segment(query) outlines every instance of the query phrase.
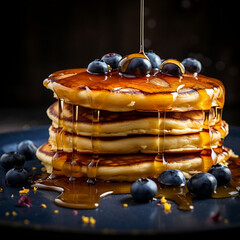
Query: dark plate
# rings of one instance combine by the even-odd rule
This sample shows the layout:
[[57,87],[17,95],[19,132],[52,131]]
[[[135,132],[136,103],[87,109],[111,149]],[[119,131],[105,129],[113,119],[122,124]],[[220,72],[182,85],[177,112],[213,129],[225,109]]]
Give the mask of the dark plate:
[[[8,231],[14,233],[14,229],[21,231],[29,231],[33,233],[53,233],[61,238],[65,234],[80,234],[89,236],[89,234],[97,234],[101,237],[105,237],[114,234],[116,237],[123,234],[142,236],[148,234],[162,234],[173,235],[178,234],[215,233],[221,231],[237,230],[240,226],[240,196],[223,199],[194,200],[194,210],[190,211],[179,211],[175,203],[170,201],[172,205],[172,209],[171,213],[166,214],[161,206],[156,205],[157,201],[145,204],[137,204],[133,202],[130,195],[115,195],[106,197],[101,200],[99,209],[90,210],[77,210],[59,207],[52,202],[59,193],[38,189],[35,193],[31,187],[28,197],[32,199],[32,206],[29,208],[24,208],[16,207],[19,197],[19,193],[20,187],[16,188],[9,187],[4,184],[4,171],[1,167],[0,171],[1,177],[1,185],[3,191],[0,195],[0,228]],[[48,126],[41,126],[24,131],[20,131],[0,134],[0,155],[4,152],[15,150],[18,142],[25,139],[31,139],[38,146],[47,141],[48,135]],[[230,133],[225,141],[225,145],[233,148],[236,154],[240,154],[240,127],[230,127]],[[41,166],[38,160],[30,160],[25,163],[24,167],[28,169],[33,174],[41,171]],[[96,221],[94,226],[82,223],[82,216],[92,216]],[[212,221],[211,216],[220,212],[220,218],[216,221]],[[128,203],[128,207],[123,207],[123,203]],[[37,170],[32,170],[32,166],[37,167]],[[46,204],[47,208],[41,206],[42,203]],[[14,211],[18,214],[15,216],[11,213]],[[9,212],[9,216],[5,216],[6,212]],[[58,210],[58,213],[53,211]]]

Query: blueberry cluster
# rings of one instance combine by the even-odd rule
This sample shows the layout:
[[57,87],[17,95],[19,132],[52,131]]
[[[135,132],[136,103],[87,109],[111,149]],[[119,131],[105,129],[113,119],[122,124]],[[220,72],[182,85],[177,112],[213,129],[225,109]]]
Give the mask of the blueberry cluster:
[[30,160],[35,158],[37,148],[34,143],[30,140],[24,140],[19,143],[17,147],[17,151],[13,151],[5,153],[1,156],[0,160],[0,164],[6,171],[5,179],[6,183],[12,186],[22,186],[28,182],[29,178],[29,174],[27,170],[23,168],[23,166],[26,160]]
[[94,61],[90,62],[87,68],[87,72],[91,74],[98,75],[104,75],[110,72],[111,71],[116,71],[118,68],[119,63],[122,58],[123,57],[119,54],[115,53],[107,53],[109,54],[105,54],[101,59],[95,59]]
[[98,75],[105,75],[113,71],[119,71],[119,73],[127,77],[130,76],[138,77],[145,76],[149,74],[155,74],[159,72],[163,73],[163,74],[175,77],[180,77],[185,72],[194,74],[198,74],[201,70],[202,67],[200,62],[193,58],[187,58],[180,62],[174,59],[167,59],[166,61],[162,61],[160,57],[155,53],[151,50],[147,51],[149,52],[131,54],[127,56],[123,57],[117,53],[110,53],[106,54],[100,59],[96,59],[90,63],[87,68],[87,72],[91,74]]
[[[191,177],[187,182],[183,173],[179,170],[175,169],[168,169],[161,173],[157,180],[160,184],[168,186],[176,186],[183,187],[187,183],[187,187],[190,193],[199,198],[206,198],[211,197],[212,194],[216,192],[217,186],[224,185],[228,184],[232,178],[232,174],[229,168],[221,164],[217,164],[212,166],[208,173],[199,173]],[[157,192],[157,184],[153,180],[146,178],[140,178],[132,184],[131,189],[131,193],[134,200],[138,202],[147,202],[153,199]]]

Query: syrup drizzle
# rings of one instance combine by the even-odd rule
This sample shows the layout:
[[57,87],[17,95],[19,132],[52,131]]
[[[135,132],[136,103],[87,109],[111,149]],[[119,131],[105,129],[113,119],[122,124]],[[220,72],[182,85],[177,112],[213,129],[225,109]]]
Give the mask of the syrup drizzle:
[[[58,205],[63,207],[85,209],[92,209],[100,207],[100,200],[105,197],[114,194],[129,194],[132,182],[108,182],[98,181],[93,184],[89,184],[86,178],[77,178],[73,181],[69,181],[69,179],[62,176],[58,176],[52,179],[48,178],[40,178],[34,182],[33,186],[38,187],[42,189],[51,190],[62,193],[53,201]],[[195,197],[190,193],[189,193],[186,185],[183,187],[175,187],[165,186],[160,184],[154,179],[152,179],[156,181],[158,187],[158,191],[155,197],[157,198],[164,197],[175,202],[180,210],[184,210],[188,211],[194,208],[193,202]],[[231,169],[233,178],[231,182],[227,185],[222,186],[218,187],[216,193],[212,194],[212,198],[223,198],[234,197],[239,195],[240,187],[240,158],[232,158],[228,161],[230,162],[229,168]]]
[[[72,105],[72,130],[73,128],[72,135],[72,157],[70,165],[71,166],[70,171],[70,173],[64,174],[68,176],[70,175],[70,180],[75,180],[75,179],[72,175],[72,173],[75,165],[76,166],[78,163],[78,167],[81,168],[81,164],[80,166],[78,159],[79,161],[79,155],[76,149],[77,149],[76,142],[74,140],[74,132],[78,133],[77,132],[77,128],[76,126],[79,120],[79,106],[77,105]],[[81,173],[81,170],[80,171]]]
[[93,130],[91,139],[92,145],[92,159],[87,168],[87,175],[89,179],[88,182],[94,181],[96,180],[97,172],[99,161],[99,133],[100,121],[99,123],[100,117],[100,110],[94,109],[92,111],[92,120]]
[[[165,110],[164,112],[159,111],[157,112],[158,116],[158,135],[157,150],[157,154],[155,158],[155,162],[156,162],[155,166],[156,170],[156,173],[162,172],[164,170],[162,169],[167,169],[167,161],[165,157],[164,151],[165,133],[165,124],[166,114]],[[161,169],[159,169],[159,166],[161,166]],[[162,137],[161,135],[162,132]]]
[[140,52],[138,53],[144,53],[144,0],[141,0],[140,3]]
[[58,169],[55,169],[54,166],[57,165],[60,160],[61,158],[62,160],[62,154],[64,149],[63,148],[63,124],[64,118],[63,114],[64,104],[64,99],[60,98],[58,100],[58,126],[56,136],[56,142],[57,148],[56,152],[53,157],[52,160],[53,170],[50,176],[50,178],[54,178],[55,176],[56,175],[61,173],[62,171]]

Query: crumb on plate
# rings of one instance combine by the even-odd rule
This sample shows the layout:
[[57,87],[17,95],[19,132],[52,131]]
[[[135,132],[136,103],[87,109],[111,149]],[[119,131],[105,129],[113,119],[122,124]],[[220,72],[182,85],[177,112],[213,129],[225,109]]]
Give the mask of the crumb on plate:
[[166,203],[167,201],[165,197],[166,196],[163,196],[160,201],[162,202],[160,203]]
[[25,219],[24,222],[24,224],[28,225],[30,222],[28,219]]
[[29,189],[27,189],[23,187],[23,189],[21,190],[19,190],[19,194],[21,195],[24,194],[28,194],[29,193]]
[[47,208],[47,205],[43,203],[40,205],[44,208]]
[[166,212],[170,212],[171,210],[171,204],[166,202],[165,204],[164,202],[164,211]]
[[17,216],[18,215],[17,212],[13,211],[12,212],[12,216]]

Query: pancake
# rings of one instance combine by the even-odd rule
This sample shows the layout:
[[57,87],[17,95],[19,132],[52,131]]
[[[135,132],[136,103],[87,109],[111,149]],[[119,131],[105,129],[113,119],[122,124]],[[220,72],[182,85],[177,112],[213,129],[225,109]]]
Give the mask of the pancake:
[[[72,152],[73,149],[78,151],[82,153],[92,153],[97,151],[98,154],[119,154],[150,153],[158,153],[158,148],[162,149],[166,152],[186,152],[199,151],[203,150],[207,146],[216,147],[220,144],[222,135],[219,131],[215,129],[211,129],[211,136],[209,136],[209,132],[203,131],[198,133],[190,134],[185,134],[173,136],[174,135],[167,135],[158,137],[158,135],[136,135],[125,137],[98,137],[94,139],[87,137],[69,133],[69,132],[62,130],[58,131],[58,129],[51,126],[49,129],[49,142],[52,146],[53,150],[62,150],[66,152]],[[225,124],[225,136],[228,132],[228,126],[229,125]]]
[[85,68],[80,69],[69,69],[53,73],[48,78],[44,80],[44,86],[53,91],[55,98],[62,99],[68,103],[88,108],[119,112],[136,110],[141,111],[180,111],[203,110],[208,110],[212,107],[216,107],[223,108],[224,102],[224,94],[225,92],[223,84],[218,80],[201,75],[185,74],[179,79],[175,77],[168,76],[160,73],[146,77],[135,78],[131,79],[120,76],[117,71],[107,75],[92,75],[88,73]]
[[197,172],[206,172],[215,163],[226,163],[232,151],[221,144],[228,133],[228,124],[222,120],[222,111],[224,104],[225,92],[223,84],[219,80],[196,74],[185,73],[180,77],[174,77],[158,73],[144,77],[139,77],[130,79],[119,75],[117,71],[104,75],[91,75],[84,69],[68,69],[52,73],[43,83],[45,87],[53,91],[55,98],[59,100],[48,108],[47,115],[53,121],[49,129],[49,141],[38,149],[37,155],[49,173],[71,177],[87,177],[95,179],[121,181],[133,181],[141,177],[158,177],[161,172],[168,168],[180,169],[188,177]]
[[[179,135],[200,132],[203,128],[203,111],[201,110],[182,112],[165,112],[164,114],[160,114],[160,128],[159,125],[158,112],[140,112],[136,111],[124,112],[112,112],[101,110],[98,127],[98,133],[101,137],[124,136],[135,134],[152,134],[154,135],[163,134],[163,124],[165,134]],[[83,136],[91,136],[94,130],[93,124],[97,125],[92,122],[93,118],[93,114],[92,109],[86,108],[65,103],[62,109],[63,113],[62,122],[62,126],[65,131],[72,133],[72,132]],[[53,126],[57,129],[59,122],[58,115],[59,109],[59,105],[57,101],[47,109],[47,115],[52,121]],[[216,123],[215,112],[211,110],[209,123],[211,127]],[[73,123],[73,110],[77,115],[76,119]]]
[[[55,173],[68,176],[79,177],[91,175],[91,171],[96,171],[96,177],[103,180],[122,181],[134,181],[141,177],[157,177],[160,173],[166,169],[178,169],[182,171],[187,178],[189,178],[194,174],[201,172],[205,161],[211,161],[210,156],[204,156],[199,153],[169,154],[165,154],[166,164],[160,162],[155,160],[156,154],[141,154],[119,155],[106,155],[100,156],[97,167],[89,167],[90,163],[92,163],[92,154],[78,154],[76,159],[73,160],[73,154],[64,152],[58,153],[57,159],[54,159],[54,154],[56,154],[49,143],[44,143],[37,151],[37,156],[42,162],[48,173]],[[220,148],[222,149],[217,149],[216,154],[217,157],[216,162],[224,165],[231,154],[231,150],[227,148]]]

